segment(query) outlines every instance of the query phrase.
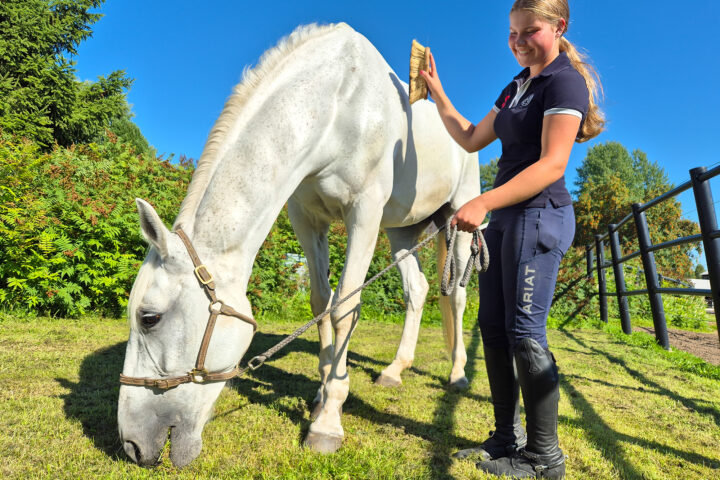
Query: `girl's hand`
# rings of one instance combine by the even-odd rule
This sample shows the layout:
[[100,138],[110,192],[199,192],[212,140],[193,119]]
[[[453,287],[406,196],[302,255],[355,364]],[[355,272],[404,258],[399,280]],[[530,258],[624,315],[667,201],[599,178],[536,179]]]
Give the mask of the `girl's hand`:
[[464,231],[470,233],[476,230],[483,222],[488,212],[488,209],[485,204],[483,197],[481,196],[476,197],[465,204],[456,212],[451,222],[451,226],[457,225],[458,230]]
[[429,92],[434,100],[436,101],[445,94],[439,77],[432,52],[429,55],[430,66],[430,70],[426,71],[420,70],[419,74],[420,74],[427,84]]

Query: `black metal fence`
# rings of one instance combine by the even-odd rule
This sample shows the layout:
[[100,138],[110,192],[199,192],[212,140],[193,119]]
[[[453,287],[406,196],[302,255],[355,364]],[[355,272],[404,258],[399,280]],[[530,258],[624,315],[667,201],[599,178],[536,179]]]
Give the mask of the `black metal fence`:
[[[648,294],[657,342],[665,349],[669,349],[668,334],[661,294],[684,295],[697,295],[712,298],[720,340],[720,235],[709,180],[720,173],[720,165],[709,170],[705,167],[690,169],[690,180],[644,204],[632,204],[632,212],[616,223],[610,224],[606,233],[595,235],[595,243],[586,245],[587,277],[592,277],[593,270],[597,271],[601,320],[607,323],[608,315],[607,296],[616,296],[622,328],[627,335],[632,332],[627,296]],[[665,288],[661,286],[655,263],[654,252],[662,249],[702,241],[706,259],[711,290],[690,288]],[[701,233],[653,245],[649,233],[645,211],[654,206],[691,188],[693,189]],[[647,288],[638,290],[627,291],[622,264],[638,256],[642,258],[643,270]],[[632,219],[634,221],[638,240],[639,250],[621,257],[621,253],[618,230]],[[616,292],[607,292],[605,269],[612,267],[616,286]],[[611,261],[605,262],[605,241],[609,242]],[[598,266],[592,266],[595,260]]]

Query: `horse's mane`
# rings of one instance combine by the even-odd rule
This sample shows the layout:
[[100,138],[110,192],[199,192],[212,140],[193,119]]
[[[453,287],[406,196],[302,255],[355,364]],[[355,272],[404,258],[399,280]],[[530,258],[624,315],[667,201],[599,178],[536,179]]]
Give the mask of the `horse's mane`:
[[266,51],[261,57],[256,67],[252,68],[246,66],[243,72],[241,82],[235,86],[233,92],[226,102],[222,112],[216,121],[209,135],[195,171],[186,196],[181,205],[180,210],[174,224],[175,228],[182,226],[191,229],[191,220],[200,202],[219,160],[218,151],[233,123],[256,88],[284,58],[310,39],[334,29],[348,27],[344,23],[321,25],[313,24],[299,26],[290,34],[280,40],[276,46]]

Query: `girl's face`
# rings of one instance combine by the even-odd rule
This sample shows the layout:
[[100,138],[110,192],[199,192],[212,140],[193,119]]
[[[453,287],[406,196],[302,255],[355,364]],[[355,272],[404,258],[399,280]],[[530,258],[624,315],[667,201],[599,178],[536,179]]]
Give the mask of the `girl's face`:
[[559,55],[559,37],[565,26],[565,22],[562,18],[556,26],[540,19],[530,12],[521,10],[510,12],[510,32],[508,42],[511,50],[521,67],[530,67],[531,76],[537,75]]

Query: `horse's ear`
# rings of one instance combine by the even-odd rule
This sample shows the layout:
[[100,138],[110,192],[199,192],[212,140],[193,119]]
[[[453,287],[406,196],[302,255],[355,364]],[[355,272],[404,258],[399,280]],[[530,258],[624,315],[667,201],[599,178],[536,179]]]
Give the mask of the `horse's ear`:
[[146,240],[151,244],[157,248],[162,258],[166,257],[168,252],[167,241],[169,231],[160,218],[152,206],[148,202],[136,197],[136,202],[139,215],[141,230]]

